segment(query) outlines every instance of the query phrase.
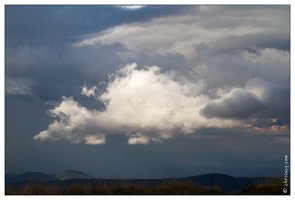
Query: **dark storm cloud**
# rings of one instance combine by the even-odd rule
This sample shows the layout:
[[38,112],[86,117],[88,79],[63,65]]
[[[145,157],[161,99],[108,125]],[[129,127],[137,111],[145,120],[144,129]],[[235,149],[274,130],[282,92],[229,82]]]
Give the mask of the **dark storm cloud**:
[[282,125],[284,124],[277,123],[272,121],[273,120],[267,119],[257,119],[253,124],[254,128],[255,127],[261,128],[268,127],[279,124]]
[[[86,47],[77,48],[70,45],[49,45],[47,46],[34,47],[26,46],[21,46],[16,49],[7,48],[6,57],[6,75],[12,77],[26,77],[26,79],[31,80],[35,83],[32,87],[27,89],[27,91],[34,91],[40,99],[46,101],[59,99],[61,96],[65,95],[80,96],[81,88],[86,82],[89,85],[95,84],[107,78],[107,73],[113,72],[116,68],[120,66],[122,62],[116,53],[121,49],[119,46],[110,45],[100,46],[100,48]],[[24,80],[19,78],[9,79],[10,80]]]
[[145,22],[157,17],[162,16],[177,15],[191,9],[189,6],[146,6],[139,9],[129,10],[131,9],[124,9],[118,6],[70,6],[34,5],[36,6],[26,5],[22,6],[18,5],[5,5],[5,24],[6,46],[13,47],[26,44],[33,45],[41,45],[53,43],[71,43],[79,39],[84,35],[96,33],[116,25],[124,23]]
[[271,118],[280,119],[284,121],[290,117],[289,108],[290,110],[290,96],[289,89],[280,86],[263,80],[264,79],[255,78],[248,81],[245,86],[245,89],[233,89],[228,93],[221,98],[214,100],[206,105],[200,112],[203,115],[209,118],[218,117],[216,118],[233,119],[245,119],[252,118],[269,119]]
[[[291,129],[290,128],[290,116],[287,117],[283,118],[281,118],[277,119],[275,123],[275,125],[282,126],[287,125],[287,128]],[[289,112],[286,114],[289,115]]]
[[245,87],[246,88],[250,90],[255,90],[259,91],[260,95],[259,95],[261,100],[266,107],[266,109],[265,109],[256,116],[259,118],[276,118],[285,119],[283,120],[290,118],[290,88],[288,87],[283,87],[277,84],[270,82],[266,82],[261,79],[255,78],[248,82]]
[[215,117],[229,119],[246,119],[263,109],[264,105],[255,97],[253,93],[241,91],[235,91],[233,92],[232,92],[231,96],[227,98],[226,97],[221,100],[218,100],[214,102],[207,104],[200,112],[200,113],[208,118],[211,118]]
[[262,119],[256,119],[252,125],[253,125],[253,127],[263,128],[267,127],[276,126],[285,126],[285,125],[289,126],[290,122],[291,121],[287,120],[289,118],[279,118],[274,120],[272,119],[266,119],[260,118]]
[[283,88],[279,86],[274,86],[265,91],[265,95],[266,103],[269,107],[266,113],[261,115],[261,117],[270,117],[277,118],[275,117],[284,118],[290,118],[290,89],[288,88]]

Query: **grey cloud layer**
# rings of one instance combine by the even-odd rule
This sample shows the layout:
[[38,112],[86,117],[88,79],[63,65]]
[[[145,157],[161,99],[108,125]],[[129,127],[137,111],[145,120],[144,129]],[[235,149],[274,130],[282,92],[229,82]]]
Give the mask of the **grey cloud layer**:
[[176,15],[180,14],[185,10],[187,11],[193,9],[188,6],[155,6],[157,7],[148,6],[132,10],[123,8],[119,6],[62,6],[24,5],[5,5],[5,24],[6,46],[12,47],[16,47],[20,45],[28,44],[33,46],[37,45],[58,44],[68,44],[82,38],[86,35],[96,33],[116,25],[127,23],[141,22],[148,21],[157,16],[163,16]]
[[111,28],[105,31],[101,32],[98,36],[94,36],[86,39],[76,45],[93,45],[96,43],[107,43],[120,42],[124,44],[129,48],[139,51],[146,51],[152,53],[179,52],[186,56],[189,60],[194,56],[192,46],[192,44],[198,44],[202,42],[209,44],[210,50],[214,52],[229,52],[241,48],[249,48],[253,46],[263,47],[278,46],[273,44],[285,44],[279,48],[286,47],[289,41],[290,35],[288,7],[279,7],[278,9],[268,6],[263,7],[247,6],[247,9],[232,9],[231,6],[223,8],[212,6],[201,6],[201,7],[184,15],[178,16],[171,16],[155,18],[149,22],[141,23],[125,24]]

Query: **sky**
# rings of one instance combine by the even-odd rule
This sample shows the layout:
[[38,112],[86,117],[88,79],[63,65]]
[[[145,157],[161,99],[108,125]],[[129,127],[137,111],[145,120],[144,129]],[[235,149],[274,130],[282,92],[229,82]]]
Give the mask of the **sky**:
[[56,173],[68,170],[78,170],[99,178],[161,178],[193,176],[208,173],[222,173],[238,177],[273,176],[283,176],[285,155],[290,155],[290,6],[286,5],[185,5],[181,6],[149,5],[138,6],[94,5],[75,6],[65,5],[5,5],[5,173],[23,173],[28,171]]

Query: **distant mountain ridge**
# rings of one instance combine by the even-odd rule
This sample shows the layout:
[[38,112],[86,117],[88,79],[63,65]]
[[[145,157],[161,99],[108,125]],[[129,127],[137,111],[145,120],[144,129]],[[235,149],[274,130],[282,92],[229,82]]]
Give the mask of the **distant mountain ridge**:
[[274,179],[278,180],[278,178],[268,177],[233,177],[228,175],[215,173],[179,178],[153,179],[100,179],[92,177],[80,171],[74,170],[70,170],[55,174],[45,174],[41,172],[29,172],[22,174],[18,175],[9,173],[5,175],[5,185],[11,187],[24,187],[27,182],[45,182],[49,184],[56,185],[60,187],[69,187],[73,186],[78,183],[91,186],[96,185],[101,183],[110,184],[120,184],[126,182],[132,184],[146,186],[144,185],[149,185],[156,186],[172,180],[174,181],[194,184],[202,186],[209,187],[219,186],[223,191],[228,192],[234,192],[250,186],[257,183],[263,183]]
[[74,179],[93,179],[94,177],[88,175],[80,171],[74,170],[70,170],[55,174],[45,174],[41,172],[27,172],[23,174],[15,174],[11,173],[5,174],[5,184],[7,185],[11,185],[19,182],[30,181],[36,181],[45,182],[56,181],[61,180],[61,181],[65,180]]
[[60,180],[77,179],[90,179],[95,177],[92,177],[80,171],[74,170],[67,170],[69,171],[62,172],[54,175],[54,177],[56,180]]
[[271,177],[233,177],[228,175],[222,174],[213,173],[209,174],[206,174],[197,176],[193,176],[179,179],[182,180],[190,181],[193,183],[198,184],[198,183],[204,186],[211,187],[217,186],[221,187],[224,191],[229,192],[234,192],[246,187],[250,187],[253,184],[258,184],[267,182],[267,181],[276,179],[277,181],[277,178]]

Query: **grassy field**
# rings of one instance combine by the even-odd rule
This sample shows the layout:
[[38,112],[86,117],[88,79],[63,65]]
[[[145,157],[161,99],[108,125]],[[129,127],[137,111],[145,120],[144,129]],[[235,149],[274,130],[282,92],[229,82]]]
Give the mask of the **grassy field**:
[[[116,184],[111,185],[103,183],[93,186],[78,183],[68,188],[63,188],[45,183],[29,183],[22,189],[6,188],[5,193],[7,195],[218,195],[229,194],[223,192],[221,188],[217,186],[213,187],[203,187],[199,185],[192,184],[188,182],[184,183],[180,183],[172,180],[171,181],[161,184],[157,186],[138,186],[126,183]],[[232,193],[238,195],[253,195],[268,194],[285,195],[283,192],[284,185],[283,185],[282,181],[270,181],[266,183],[253,185],[249,188],[245,188],[238,192]],[[290,194],[290,187],[287,187],[287,193],[285,194]]]

